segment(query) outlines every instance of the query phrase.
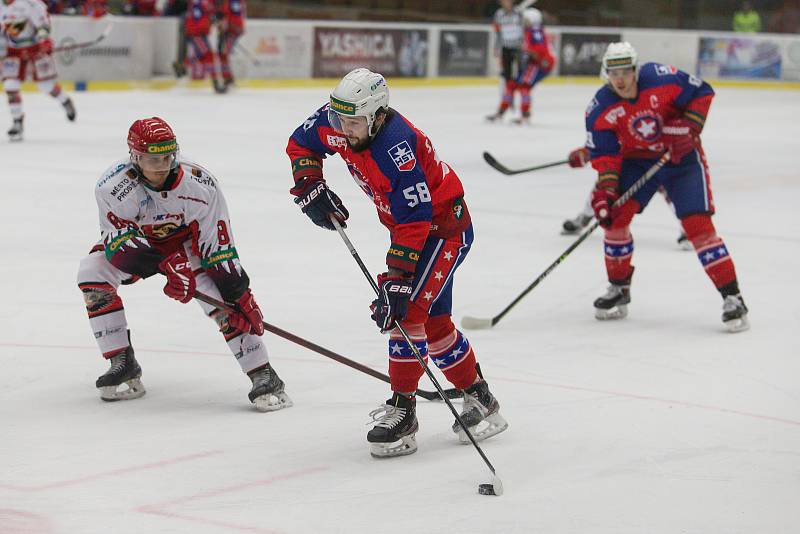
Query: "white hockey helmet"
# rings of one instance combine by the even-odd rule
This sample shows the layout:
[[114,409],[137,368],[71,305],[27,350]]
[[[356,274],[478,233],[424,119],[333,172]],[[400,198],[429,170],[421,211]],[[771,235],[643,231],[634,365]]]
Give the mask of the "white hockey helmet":
[[540,10],[531,7],[524,10],[523,13],[523,21],[526,26],[530,26],[534,28],[540,28],[542,25],[542,14]]
[[638,60],[638,54],[632,45],[628,42],[614,42],[609,44],[607,49],[602,58],[602,66],[601,75],[607,82],[608,78],[608,72],[611,70],[627,68],[632,68],[636,71]]
[[351,117],[365,117],[371,139],[378,131],[372,131],[376,115],[379,110],[389,111],[389,92],[385,78],[380,74],[373,72],[366,68],[356,68],[347,74],[338,84],[330,96],[330,104],[328,113],[329,121],[334,129],[342,131],[339,115]]

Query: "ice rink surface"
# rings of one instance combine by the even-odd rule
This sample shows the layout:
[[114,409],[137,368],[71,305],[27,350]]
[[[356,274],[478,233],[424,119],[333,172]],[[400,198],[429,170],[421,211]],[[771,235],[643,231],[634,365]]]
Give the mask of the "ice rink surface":
[[[327,89],[296,90],[240,90],[223,97],[199,90],[74,94],[79,121],[67,123],[59,106],[47,96],[26,93],[26,141],[13,145],[0,138],[3,246],[0,359],[0,533],[205,533],[238,532],[305,533],[415,532],[673,534],[796,533],[800,519],[800,318],[799,131],[800,92],[719,88],[704,136],[717,208],[715,222],[734,259],[753,328],[746,333],[726,334],[720,319],[722,302],[693,253],[677,249],[678,223],[659,196],[634,223],[636,276],[627,320],[601,323],[593,318],[592,300],[606,290],[600,231],[596,232],[493,330],[466,332],[511,428],[482,444],[505,483],[504,497],[478,496],[477,484],[489,481],[488,471],[472,447],[459,445],[450,428],[452,417],[444,404],[419,400],[418,453],[381,462],[370,457],[365,438],[369,412],[390,396],[384,383],[273,336],[266,338],[272,360],[296,406],[276,413],[256,413],[246,398],[250,386],[213,325],[194,304],[182,305],[165,297],[158,277],[121,289],[148,395],[136,401],[101,403],[93,381],[108,368],[96,348],[75,279],[78,262],[99,236],[93,186],[107,165],[127,155],[126,130],[134,119],[157,114],[172,123],[185,157],[198,161],[218,176],[230,207],[238,250],[267,321],[386,372],[386,342],[368,318],[372,291],[337,234],[314,227],[288,196],[292,175],[283,149],[292,130],[326,100]],[[482,162],[483,149],[513,167],[559,160],[584,141],[583,112],[596,86],[551,84],[536,90],[532,128],[482,123],[498,102],[496,87],[393,89],[391,103],[431,137],[440,155],[462,178],[477,234],[473,250],[456,277],[455,316],[491,317],[506,305],[575,240],[559,234],[562,220],[577,214],[594,179],[593,171],[561,167],[509,178]],[[389,236],[338,158],[326,163],[326,178],[351,211],[349,235],[373,273],[382,269]],[[10,124],[6,106],[1,106],[0,125]]]

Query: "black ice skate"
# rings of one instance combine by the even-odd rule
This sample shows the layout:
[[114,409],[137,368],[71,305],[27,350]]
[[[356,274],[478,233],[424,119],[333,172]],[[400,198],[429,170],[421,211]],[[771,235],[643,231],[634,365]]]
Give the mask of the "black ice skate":
[[212,86],[216,94],[225,94],[228,90],[228,86],[225,82],[212,77]]
[[76,118],[76,110],[73,103],[71,99],[67,99],[62,105],[65,110],[68,120],[74,122]]
[[530,113],[522,113],[522,115],[518,118],[513,119],[512,122],[514,125],[528,126],[531,124],[530,119]]
[[583,229],[590,223],[593,217],[581,213],[573,219],[569,219],[563,222],[562,227],[562,235],[571,235],[579,233]]
[[[507,429],[509,425],[499,412],[500,404],[490,391],[487,381],[482,380],[464,390],[464,398],[462,411],[460,417],[476,441],[481,441],[497,434]],[[453,432],[457,434],[461,443],[465,444],[471,442],[461,426],[455,420],[452,426]]]
[[507,110],[498,110],[496,113],[486,116],[486,120],[489,122],[496,122],[501,121],[502,118],[506,111]]
[[179,79],[186,75],[186,69],[184,64],[180,61],[176,61],[172,63],[172,65],[175,75],[175,77]]
[[411,454],[417,451],[417,444],[414,436],[418,429],[418,422],[416,416],[416,398],[395,393],[384,405],[369,413],[376,425],[367,433],[367,439],[370,444],[370,451],[372,456],[378,458],[384,458]]
[[[128,346],[126,350],[110,359],[111,366],[109,370],[97,379],[96,386],[100,391],[101,399],[105,401],[132,400],[144,395],[146,391],[141,381],[142,369],[135,358],[132,346]],[[118,390],[119,386],[124,384],[128,387],[124,390]]]
[[681,250],[690,251],[694,249],[692,244],[689,240],[685,232],[681,232],[681,233],[677,239],[677,244]]
[[7,132],[9,136],[10,141],[21,141],[23,137],[23,121],[24,117],[20,117],[19,119],[14,119],[11,127]]
[[269,363],[261,367],[248,373],[253,385],[251,390],[248,395],[251,402],[255,404],[256,409],[263,412],[272,411],[276,411],[285,408],[291,407],[293,403],[284,390],[285,386],[284,382],[280,379]]
[[606,294],[598,298],[594,302],[596,320],[608,320],[621,319],[627,316],[627,306],[630,302],[630,283],[624,283],[620,284],[612,283],[608,288]]
[[722,320],[728,331],[734,333],[743,331],[749,329],[749,322],[747,318],[748,310],[740,294],[724,296]]

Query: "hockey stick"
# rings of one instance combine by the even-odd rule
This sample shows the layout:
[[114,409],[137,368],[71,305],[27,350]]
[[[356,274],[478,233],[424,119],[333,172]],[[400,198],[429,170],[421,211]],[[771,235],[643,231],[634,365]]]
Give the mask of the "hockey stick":
[[499,162],[489,152],[483,152],[483,158],[491,167],[504,174],[509,175],[513,175],[558,166],[569,163],[569,160],[564,160],[530,167],[514,170],[512,170],[506,167]]
[[253,53],[246,48],[241,44],[238,38],[235,43],[235,48],[241,51],[244,56],[255,66],[261,66],[262,62],[257,59]]
[[[507,313],[545,278],[598,227],[599,223],[595,220],[580,236],[576,241],[572,244],[541,274],[521,293],[497,315],[491,318],[479,318],[468,316],[462,317],[461,326],[467,329],[489,329],[496,325]],[[620,207],[626,202],[652,178],[666,163],[670,157],[669,152],[667,152],[641,177],[614,203],[614,207]]]
[[[285,339],[364,373],[390,384],[390,380],[388,376],[373,369],[336,353],[305,339],[266,322],[263,322],[265,330]],[[230,312],[235,311],[233,306],[200,292],[195,292],[194,298],[211,305],[221,310]],[[440,398],[439,393],[431,391],[417,390],[417,395],[428,400],[437,400]],[[454,389],[452,393],[448,392],[454,398],[458,398],[462,395],[460,391]]]
[[[394,325],[401,334],[426,374],[436,388],[440,396],[445,402],[458,423],[492,474],[492,482],[488,484],[480,484],[478,490],[481,495],[503,495],[503,485],[494,467],[475,439],[469,429],[465,424],[445,392],[423,358],[419,350],[401,324]],[[380,295],[380,291],[375,281],[335,216],[331,215],[330,219],[354,259],[369,282],[376,295]]]
[[99,43],[106,38],[109,34],[113,26],[113,20],[108,22],[108,24],[101,34],[97,37],[91,41],[81,42],[65,45],[58,47],[54,47],[52,51],[55,53],[58,52],[63,52],[81,48],[90,47],[95,45]]

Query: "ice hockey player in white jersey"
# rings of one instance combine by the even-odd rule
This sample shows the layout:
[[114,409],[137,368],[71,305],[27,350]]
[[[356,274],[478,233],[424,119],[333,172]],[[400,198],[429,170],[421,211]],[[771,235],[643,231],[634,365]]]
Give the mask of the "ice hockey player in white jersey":
[[229,313],[200,302],[205,313],[215,320],[235,358],[253,383],[248,397],[260,411],[272,411],[291,406],[291,401],[284,391],[284,384],[270,364],[266,348],[261,338],[264,332],[263,316],[249,287],[249,279],[240,262],[235,246],[226,203],[216,179],[205,168],[180,158],[176,136],[170,126],[159,117],[136,120],[128,131],[129,159],[118,161],[102,175],[95,189],[100,221],[101,239],[81,262],[77,282],[83,294],[93,333],[104,358],[109,361],[110,367],[96,382],[101,398],[108,401],[135,399],[145,394],[141,380],[142,370],[135,357],[122,301],[117,292],[118,286],[163,273],[167,281],[163,293],[180,302],[188,303],[198,291],[229,303],[237,311]]
[[58,83],[55,63],[52,56],[53,44],[50,35],[50,21],[46,5],[40,0],[2,0],[4,5],[0,11],[0,25],[3,29],[5,43],[7,47],[6,56],[2,63],[2,77],[5,91],[7,95],[13,122],[8,134],[12,141],[22,140],[24,115],[21,94],[21,84],[30,72],[41,92],[49,94],[60,102],[69,120],[74,121],[76,117],[76,110],[71,100]]

